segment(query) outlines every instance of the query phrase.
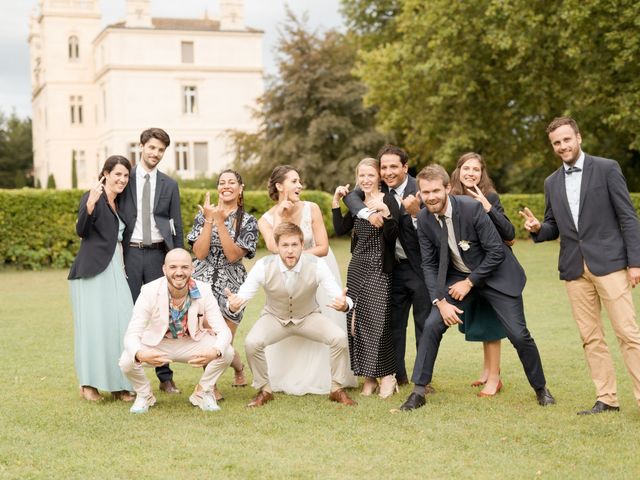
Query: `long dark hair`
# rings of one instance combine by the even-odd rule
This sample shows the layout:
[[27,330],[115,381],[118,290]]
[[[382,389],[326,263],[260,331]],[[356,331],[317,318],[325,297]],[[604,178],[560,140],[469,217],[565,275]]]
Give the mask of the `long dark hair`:
[[481,176],[477,186],[485,197],[488,193],[495,193],[495,188],[488,174],[486,164],[484,160],[480,154],[473,152],[469,152],[464,154],[458,159],[456,167],[451,176],[451,193],[455,195],[470,195],[460,179],[460,172],[463,165],[470,159],[477,159],[481,166]]
[[[238,239],[241,229],[243,219],[244,215],[244,202],[243,191],[241,190],[238,197],[237,204],[238,207],[236,211],[236,225],[235,229],[234,242]],[[218,184],[220,179],[224,174],[229,173],[233,174],[241,187],[245,186],[244,185],[243,180],[240,174],[236,171],[232,169],[226,169],[219,173]]]

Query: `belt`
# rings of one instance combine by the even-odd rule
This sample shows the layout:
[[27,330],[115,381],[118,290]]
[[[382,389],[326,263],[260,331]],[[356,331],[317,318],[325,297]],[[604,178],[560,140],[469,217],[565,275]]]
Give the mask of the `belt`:
[[165,248],[165,243],[163,242],[158,242],[147,245],[145,245],[141,242],[130,242],[128,247],[132,247],[142,249],[153,249],[164,250]]

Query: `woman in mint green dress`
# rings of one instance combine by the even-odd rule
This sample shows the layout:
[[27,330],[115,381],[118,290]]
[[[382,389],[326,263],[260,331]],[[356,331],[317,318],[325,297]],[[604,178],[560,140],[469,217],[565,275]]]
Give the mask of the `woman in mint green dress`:
[[[500,375],[501,339],[506,337],[506,333],[493,308],[483,298],[479,298],[465,308],[463,320],[460,330],[464,333],[467,341],[483,341],[484,362],[483,371],[480,378],[472,383],[473,386],[484,386],[477,396],[484,397],[493,396],[499,392],[503,386]],[[455,195],[468,195],[480,202],[496,228],[502,239],[509,247],[513,244],[515,237],[515,228],[506,215],[487,171],[485,162],[479,154],[470,152],[461,156],[451,177],[451,193]]]
[[124,189],[128,183],[131,166],[128,160],[121,156],[111,156],[105,161],[98,184],[82,196],[79,206],[76,230],[81,239],[80,249],[69,273],[70,287],[74,321],[75,366],[80,386],[80,394],[85,400],[96,401],[103,399],[98,390],[109,391],[117,398],[124,401],[133,401],[131,393],[132,387],[120,371],[118,361],[123,349],[123,338],[131,317],[133,304],[124,269],[121,242],[125,225],[117,214],[116,198]]

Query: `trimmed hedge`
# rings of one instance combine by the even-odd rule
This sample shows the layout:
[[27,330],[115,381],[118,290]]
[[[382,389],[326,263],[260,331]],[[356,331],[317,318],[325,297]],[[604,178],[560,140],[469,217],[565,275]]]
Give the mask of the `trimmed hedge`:
[[[68,268],[72,263],[79,248],[80,239],[75,232],[78,204],[83,193],[83,190],[42,190],[32,189],[10,190],[0,189],[0,264],[15,266],[19,268],[38,270],[43,267]],[[203,203],[206,190],[190,189],[181,189],[181,207],[185,238],[190,230],[199,205]],[[245,192],[245,210],[258,218],[274,204],[264,191]],[[302,198],[317,203],[323,212],[325,224],[330,235],[334,234],[331,218],[331,195],[317,191],[309,191],[302,194]],[[211,191],[212,197],[217,199],[217,192]]]
[[[78,203],[84,191],[78,190],[38,190],[34,189],[8,190],[0,190],[0,264],[35,270],[48,266],[56,268],[67,268],[71,265],[79,247],[80,240],[75,233],[75,225]],[[501,200],[507,214],[516,227],[517,238],[525,238],[529,237],[517,212],[524,206],[528,206],[537,217],[542,219],[544,212],[544,194],[503,194]],[[198,189],[181,189],[181,206],[185,237],[190,230],[193,220],[198,210],[198,204],[202,204],[206,191]],[[258,218],[274,204],[265,191],[247,191],[245,195],[245,210]],[[302,193],[302,198],[317,203],[323,212],[325,225],[331,237],[334,232],[331,219],[331,194],[319,191],[310,191]],[[637,211],[640,210],[640,194],[633,193],[631,197]],[[212,198],[217,198],[217,192],[212,191]]]

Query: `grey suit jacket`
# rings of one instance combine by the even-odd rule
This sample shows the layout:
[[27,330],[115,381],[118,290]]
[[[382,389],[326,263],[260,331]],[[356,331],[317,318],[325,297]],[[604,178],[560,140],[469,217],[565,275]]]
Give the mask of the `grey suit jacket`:
[[[484,210],[480,202],[466,196],[448,196],[452,206],[452,220],[456,242],[466,241],[470,247],[466,250],[459,249],[463,261],[470,271],[469,278],[476,287],[488,286],[508,296],[515,297],[520,296],[526,283],[526,277],[524,271],[509,247],[505,245],[493,222]],[[417,218],[417,229],[421,250],[424,279],[431,296],[431,301],[435,300],[434,294],[438,292],[437,281],[440,248],[439,237],[442,228],[436,217],[425,208],[420,211]],[[449,262],[449,270],[453,269],[453,263]]]
[[566,195],[564,167],[562,166],[545,180],[545,216],[539,232],[531,235],[535,242],[553,240],[560,236],[560,251],[558,265],[561,280],[573,280],[579,278],[584,270],[583,266],[585,261],[591,272],[597,276],[602,276],[629,267],[640,267],[640,228],[637,215],[630,198],[625,179],[617,162],[613,160],[585,155],[580,194],[578,228],[574,224]]
[[[183,229],[181,216],[179,191],[177,182],[158,170],[157,175],[155,193],[153,204],[153,215],[157,226],[163,237],[167,250],[183,246]],[[119,212],[123,217],[126,227],[123,237],[123,248],[126,254],[136,222],[137,216],[136,166],[131,172],[129,183],[119,198]],[[174,232],[170,227],[173,220]]]

